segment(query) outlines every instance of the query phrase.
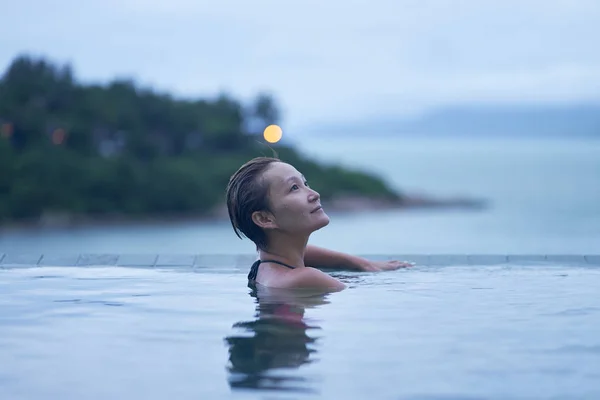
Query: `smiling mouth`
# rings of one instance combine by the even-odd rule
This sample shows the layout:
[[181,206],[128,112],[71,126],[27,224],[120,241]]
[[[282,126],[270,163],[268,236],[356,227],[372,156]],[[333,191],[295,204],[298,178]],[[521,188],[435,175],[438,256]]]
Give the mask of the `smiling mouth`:
[[314,213],[322,209],[322,206],[319,206],[312,211],[310,212],[313,213]]

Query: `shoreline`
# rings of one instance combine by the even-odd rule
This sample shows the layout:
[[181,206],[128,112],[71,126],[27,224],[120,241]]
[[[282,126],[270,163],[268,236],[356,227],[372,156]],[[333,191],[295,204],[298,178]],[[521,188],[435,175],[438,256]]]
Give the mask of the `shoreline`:
[[[0,234],[4,232],[24,230],[65,229],[132,226],[166,224],[176,224],[184,222],[197,223],[208,223],[229,222],[227,209],[224,203],[205,213],[175,213],[134,216],[125,214],[81,215],[65,212],[49,212],[39,218],[31,219],[12,220],[0,225]],[[413,195],[406,195],[400,200],[393,200],[360,196],[344,196],[321,202],[327,213],[338,215],[343,214],[377,211],[401,210],[406,211],[428,209],[451,209],[480,210],[488,206],[488,201],[481,199],[476,199],[463,197],[449,198],[437,198]]]

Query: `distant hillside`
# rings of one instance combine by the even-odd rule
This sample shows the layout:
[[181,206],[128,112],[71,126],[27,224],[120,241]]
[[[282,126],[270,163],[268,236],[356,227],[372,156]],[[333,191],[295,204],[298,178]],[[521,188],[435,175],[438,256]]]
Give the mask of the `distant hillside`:
[[443,136],[450,135],[471,136],[475,135],[506,136],[595,136],[600,137],[600,104],[590,104],[586,105],[560,106],[468,106],[439,109],[415,118],[384,117],[346,125],[331,124],[325,127],[321,125],[317,131],[337,135],[345,134],[396,135]]
[[225,202],[225,189],[231,176],[242,164],[255,157],[275,154],[311,177],[312,187],[319,191],[323,202],[350,197],[363,197],[375,202],[405,203],[404,194],[396,191],[380,178],[365,172],[336,165],[325,165],[300,154],[294,147],[278,143],[268,147],[260,140],[262,128],[278,122],[279,110],[274,100],[266,94],[259,94],[249,105],[224,94],[211,98],[181,99],[143,87],[130,80],[119,80],[93,85],[78,82],[70,65],[58,65],[46,60],[23,55],[17,57],[0,76],[0,224],[18,222],[68,223],[91,220],[96,221],[142,219],[151,217],[210,216],[220,213]]

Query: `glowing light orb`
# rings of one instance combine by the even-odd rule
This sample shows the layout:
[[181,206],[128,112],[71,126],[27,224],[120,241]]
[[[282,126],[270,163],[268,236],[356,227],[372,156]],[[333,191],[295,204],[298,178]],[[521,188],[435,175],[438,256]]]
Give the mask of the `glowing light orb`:
[[264,138],[267,142],[271,143],[275,143],[277,142],[281,139],[282,135],[282,129],[277,125],[270,125],[265,128],[265,129],[263,133]]

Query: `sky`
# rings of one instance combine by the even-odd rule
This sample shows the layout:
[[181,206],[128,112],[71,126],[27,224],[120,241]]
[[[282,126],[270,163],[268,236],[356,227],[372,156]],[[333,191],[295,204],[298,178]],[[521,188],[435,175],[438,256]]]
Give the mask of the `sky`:
[[20,0],[2,4],[0,31],[0,64],[4,70],[19,53],[43,56],[57,63],[70,63],[81,81],[106,82],[115,78],[133,78],[141,85],[185,97],[211,97],[223,91],[243,101],[249,101],[260,91],[271,92],[281,107],[284,130],[299,131],[314,124],[358,121],[382,116],[414,114],[449,105],[501,103],[559,103],[600,101],[600,55],[597,44],[600,33],[600,0],[360,0],[292,0],[216,1],[194,0]]

